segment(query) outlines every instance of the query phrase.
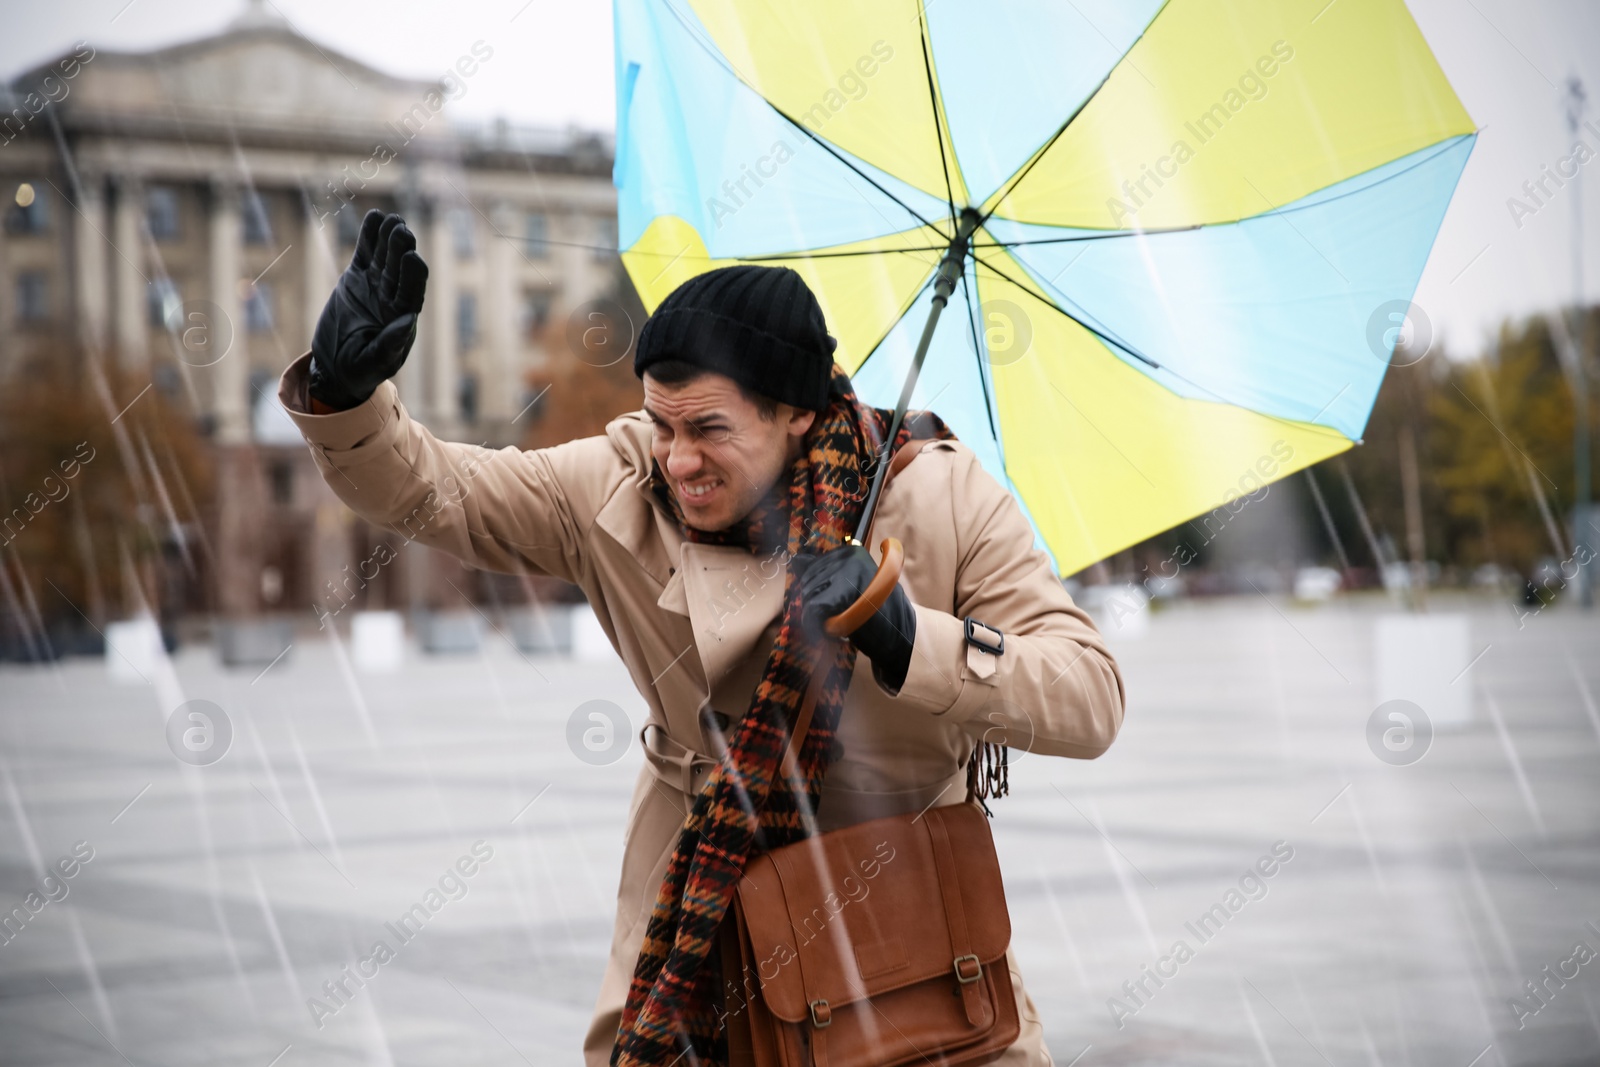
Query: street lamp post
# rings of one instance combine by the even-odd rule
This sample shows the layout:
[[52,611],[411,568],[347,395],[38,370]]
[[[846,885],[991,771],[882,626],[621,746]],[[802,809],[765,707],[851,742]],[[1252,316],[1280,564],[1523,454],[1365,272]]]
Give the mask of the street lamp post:
[[[1571,230],[1573,282],[1573,326],[1568,332],[1572,351],[1571,368],[1574,409],[1574,496],[1573,541],[1575,556],[1580,557],[1577,570],[1578,602],[1584,610],[1592,607],[1594,582],[1586,562],[1588,552],[1579,553],[1580,546],[1587,547],[1589,523],[1591,519],[1590,409],[1585,360],[1587,355],[1586,316],[1584,308],[1583,268],[1582,187],[1580,166],[1574,176],[1572,193],[1573,219]],[[1569,79],[1565,99],[1567,123],[1575,143],[1578,137],[1586,98],[1581,79],[1575,75]]]

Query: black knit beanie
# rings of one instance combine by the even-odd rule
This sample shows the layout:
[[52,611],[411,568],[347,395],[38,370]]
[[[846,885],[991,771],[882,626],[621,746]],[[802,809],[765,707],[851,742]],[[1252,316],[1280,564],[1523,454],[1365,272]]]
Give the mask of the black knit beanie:
[[635,351],[634,370],[641,378],[652,364],[666,360],[678,360],[727,376],[754,393],[813,412],[826,410],[836,342],[828,333],[820,305],[800,275],[790,268],[742,264],[705,272],[686,281],[665,298],[643,327]]

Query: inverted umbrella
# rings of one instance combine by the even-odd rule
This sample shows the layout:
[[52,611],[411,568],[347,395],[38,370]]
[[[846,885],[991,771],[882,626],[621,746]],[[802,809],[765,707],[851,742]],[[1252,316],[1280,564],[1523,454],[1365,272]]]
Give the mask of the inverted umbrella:
[[1069,573],[1341,451],[1360,439],[1431,245],[1476,133],[1401,0],[1016,0],[986,4],[958,0],[615,0],[618,118],[615,170],[623,260],[648,310],[691,275],[740,261],[788,265],[807,278],[840,342],[835,354],[867,402],[933,408],[1019,500],[1062,573]]

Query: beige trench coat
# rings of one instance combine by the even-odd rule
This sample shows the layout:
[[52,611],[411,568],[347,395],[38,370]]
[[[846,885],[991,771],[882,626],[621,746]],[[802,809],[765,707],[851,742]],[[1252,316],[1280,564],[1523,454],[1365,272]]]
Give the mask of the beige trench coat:
[[[309,356],[302,356],[283,375],[279,396],[309,444],[329,487],[362,517],[483,569],[557,576],[581,587],[648,706],[645,765],[636,784],[627,828],[611,953],[584,1052],[590,1067],[607,1063],[645,926],[677,831],[712,762],[702,714],[707,708],[737,719],[747,707],[774,635],[784,581],[782,559],[687,542],[648,492],[651,427],[641,412],[610,422],[604,435],[534,451],[444,443],[408,416],[391,381],[358,408],[330,415],[310,415],[305,392]],[[840,726],[837,760],[829,767],[818,816],[823,830],[964,799],[964,764],[982,737],[1045,754],[1094,759],[1110,745],[1123,719],[1121,675],[1096,629],[1063,589],[1015,501],[960,443],[938,442],[927,447],[884,491],[873,537],[896,536],[905,546],[904,588],[914,604],[917,623],[911,664],[902,688],[893,696],[875,683],[868,658],[860,656]],[[1002,1064],[1048,1064],[1040,1019],[1008,954],[1023,1020],[1023,1033]],[[965,640],[963,618],[970,616],[1005,633],[1003,654],[983,652]]]

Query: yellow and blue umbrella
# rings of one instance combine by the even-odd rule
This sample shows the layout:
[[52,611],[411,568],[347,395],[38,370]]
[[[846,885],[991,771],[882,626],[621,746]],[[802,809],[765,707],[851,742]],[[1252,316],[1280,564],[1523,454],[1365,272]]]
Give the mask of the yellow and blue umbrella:
[[[1476,133],[1401,0],[615,0],[618,118],[615,171],[623,261],[649,310],[689,276],[735,262],[781,263],[800,271],[817,294],[860,395],[885,406],[901,394],[925,331],[932,334],[910,402],[936,410],[1019,500],[1065,574],[1351,447],[1365,427],[1410,298]],[[945,258],[951,306],[942,330],[926,329],[939,271]]]

